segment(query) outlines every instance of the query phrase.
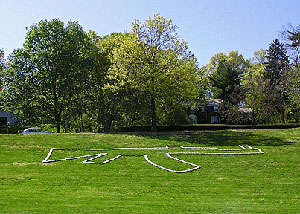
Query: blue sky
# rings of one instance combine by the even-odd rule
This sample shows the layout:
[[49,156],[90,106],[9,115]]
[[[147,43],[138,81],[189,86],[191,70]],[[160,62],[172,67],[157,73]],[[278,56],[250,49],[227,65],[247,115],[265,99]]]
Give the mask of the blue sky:
[[126,32],[130,31],[132,22],[136,19],[143,21],[148,17],[158,13],[164,17],[173,20],[178,27],[178,31],[179,37],[187,42],[190,50],[194,53],[197,58],[200,66],[208,63],[212,55],[221,52],[227,53],[232,50],[236,50],[247,58],[252,57],[253,52],[262,48],[267,49],[270,43],[278,36],[282,26],[290,23],[294,25],[300,25],[300,0],[0,0],[0,48],[4,49],[6,56],[13,51],[13,49],[20,48],[24,42],[26,34],[25,28],[44,19],[49,19],[58,18],[62,21],[66,22],[70,20],[79,22],[83,27],[85,31],[94,30],[101,36],[114,32]]

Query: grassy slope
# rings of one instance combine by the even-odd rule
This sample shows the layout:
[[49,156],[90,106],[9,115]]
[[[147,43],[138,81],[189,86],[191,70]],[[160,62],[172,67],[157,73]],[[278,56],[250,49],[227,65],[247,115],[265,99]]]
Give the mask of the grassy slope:
[[[34,135],[0,135],[0,190],[2,198],[0,202],[0,213],[139,213],[288,213],[299,213],[300,209],[300,143],[300,129],[288,130],[264,130],[214,131],[151,135],[86,134]],[[266,154],[253,156],[183,156],[184,160],[201,165],[201,169],[190,173],[180,174],[167,172],[150,165],[141,157],[123,157],[106,165],[96,165],[82,164],[80,160],[66,161],[48,164],[40,163],[46,156],[50,148],[104,148],[127,147],[154,147],[170,145],[203,146],[212,146],[222,148],[234,148],[240,144],[248,144],[261,148]],[[138,154],[147,153],[152,160],[166,166],[181,169],[174,162],[167,160],[162,151],[122,151],[123,153]],[[57,152],[55,157],[66,157],[66,152]],[[117,155],[121,151],[110,151],[110,157]]]

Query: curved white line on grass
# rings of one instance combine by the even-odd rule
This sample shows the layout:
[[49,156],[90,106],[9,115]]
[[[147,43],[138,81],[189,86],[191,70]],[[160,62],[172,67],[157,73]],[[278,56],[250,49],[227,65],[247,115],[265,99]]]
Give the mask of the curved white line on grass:
[[173,160],[179,161],[183,163],[188,164],[192,166],[196,166],[194,168],[181,171],[178,171],[166,168],[157,164],[156,164],[149,159],[147,155],[144,155],[144,157],[148,163],[149,163],[154,166],[169,172],[179,173],[183,173],[190,172],[196,170],[200,168],[201,167],[195,164],[184,161],[173,157],[168,154],[170,153],[166,153],[166,155],[170,158],[175,159]]
[[197,165],[172,156],[173,155],[253,155],[264,154],[261,149],[255,148],[254,149],[248,145],[239,145],[240,149],[221,149],[210,147],[189,147],[179,146],[179,148],[184,149],[191,149],[189,150],[198,149],[208,150],[229,151],[242,151],[247,149],[254,150],[258,150],[258,152],[245,152],[223,153],[219,152],[213,153],[191,152],[181,152],[165,153],[167,156],[169,158],[191,166],[194,167],[186,170],[178,171],[166,168],[155,163],[150,160],[147,155],[120,155],[120,154],[115,157],[106,160],[102,162],[94,162],[92,161],[107,155],[107,153],[102,153],[91,155],[87,155],[75,157],[53,160],[49,160],[54,150],[83,151],[98,151],[121,150],[160,150],[172,148],[177,148],[173,146],[168,148],[168,146],[159,148],[160,147],[152,148],[126,148],[104,149],[67,149],[51,148],[47,156],[42,162],[44,163],[48,163],[67,160],[71,160],[83,158],[90,158],[81,162],[87,164],[105,164],[117,159],[123,156],[143,156],[147,162],[154,166],[169,172],[180,173],[185,173],[195,171],[201,167]]

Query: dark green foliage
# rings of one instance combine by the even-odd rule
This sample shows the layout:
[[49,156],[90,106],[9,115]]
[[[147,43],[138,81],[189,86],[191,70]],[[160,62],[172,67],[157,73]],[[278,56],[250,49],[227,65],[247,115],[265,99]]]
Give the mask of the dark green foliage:
[[232,105],[237,105],[240,101],[240,84],[242,75],[245,73],[248,66],[248,62],[243,58],[243,56],[236,51],[232,51],[227,55],[220,53],[216,54],[212,57],[208,66],[209,77],[211,88],[212,93],[214,98],[220,99],[224,102],[228,103]]
[[86,110],[88,102],[87,97],[90,87],[90,80],[96,72],[101,73],[101,66],[93,55],[94,49],[92,41],[86,34],[78,23],[74,22],[70,22],[66,25],[57,19],[49,21],[45,20],[35,25],[31,26],[27,34],[23,48],[16,51],[10,56],[10,66],[4,74],[5,86],[2,92],[6,110],[13,110],[22,122],[26,124],[31,124],[50,123],[55,124],[59,133],[62,126],[66,129],[79,122]]
[[270,84],[273,85],[279,85],[281,82],[284,71],[287,69],[289,62],[288,58],[287,53],[283,45],[283,44],[280,43],[278,39],[275,39],[267,51],[265,66],[265,77],[270,80]]
[[214,97],[230,103],[235,103],[231,95],[237,90],[238,90],[240,83],[240,72],[233,67],[230,63],[224,60],[223,60],[217,65],[216,70],[210,77],[211,85],[212,83]]
[[271,93],[269,93],[270,98],[269,100],[275,101],[268,104],[275,107],[276,111],[281,115],[281,119],[284,124],[285,120],[285,107],[287,99],[286,90],[284,83],[285,78],[289,64],[289,60],[284,46],[280,43],[278,39],[275,39],[267,51],[266,57],[264,77],[269,81],[269,85]]
[[[249,63],[245,60],[244,60],[243,56],[236,51],[231,51],[228,56],[222,53],[218,53],[212,57],[208,66],[208,70],[211,74],[209,75],[210,87],[211,92],[213,97],[221,100],[222,104],[220,110],[221,122],[225,123],[236,124],[241,124],[250,122],[247,117],[249,116],[239,111],[240,106],[240,102],[243,101],[244,97],[243,91],[241,91],[241,78],[245,73]],[[246,116],[246,118],[242,117]]]
[[[158,126],[157,128],[157,132],[166,132],[187,131],[197,131],[204,130],[208,131],[217,130],[241,129],[287,129],[296,128],[300,127],[300,123],[288,123],[282,124],[278,123],[270,124],[261,124],[253,126],[254,125],[248,125],[246,124],[242,125],[238,125],[234,124],[235,122],[240,124],[245,122],[243,121],[247,119],[247,117],[242,117],[244,118],[237,118],[237,120],[239,119],[242,121],[237,121],[231,122],[231,125],[223,124],[208,124],[186,125],[181,125],[173,126],[175,125],[165,126]],[[132,127],[123,127],[118,131],[127,132],[150,132],[152,127],[148,126],[134,126]],[[250,120],[249,117],[248,120]]]

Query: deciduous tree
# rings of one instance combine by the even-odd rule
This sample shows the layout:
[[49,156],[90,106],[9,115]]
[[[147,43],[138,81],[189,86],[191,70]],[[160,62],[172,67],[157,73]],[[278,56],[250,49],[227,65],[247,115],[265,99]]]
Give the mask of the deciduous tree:
[[263,58],[261,58],[262,60],[257,61],[255,56],[254,62],[251,63],[248,69],[248,72],[243,76],[242,81],[242,88],[245,94],[245,107],[251,108],[251,120],[253,125],[260,123],[266,122],[270,122],[270,119],[275,115],[276,111],[274,104],[276,102],[276,98],[273,92],[269,86],[269,80],[264,77],[265,69],[264,69]]
[[1,92],[2,80],[1,76],[3,69],[4,71],[5,66],[4,53],[4,52],[1,48],[0,51],[0,90]]
[[114,61],[109,70],[109,76],[111,84],[108,86],[112,89],[125,89],[133,92],[137,96],[143,99],[143,105],[148,106],[142,110],[145,119],[150,114],[152,130],[156,131],[157,120],[162,118],[161,112],[167,112],[172,104],[178,104],[182,105],[191,101],[196,97],[199,84],[199,71],[195,57],[189,52],[186,43],[179,40],[176,31],[176,27],[171,20],[166,19],[158,15],[154,15],[153,19],[147,19],[143,24],[136,20],[132,26],[132,32],[124,39],[120,42],[120,46],[113,51]]
[[10,66],[4,76],[4,80],[5,84],[2,96],[6,104],[6,108],[14,111],[30,123],[36,122],[56,124],[57,132],[61,131],[61,125],[69,123],[64,119],[69,119],[72,114],[73,118],[81,115],[86,101],[82,97],[88,88],[89,79],[90,75],[89,70],[91,66],[90,53],[92,42],[77,22],[70,22],[66,25],[58,19],[54,19],[50,21],[44,20],[31,26],[27,33],[23,47],[13,53],[10,57]]

